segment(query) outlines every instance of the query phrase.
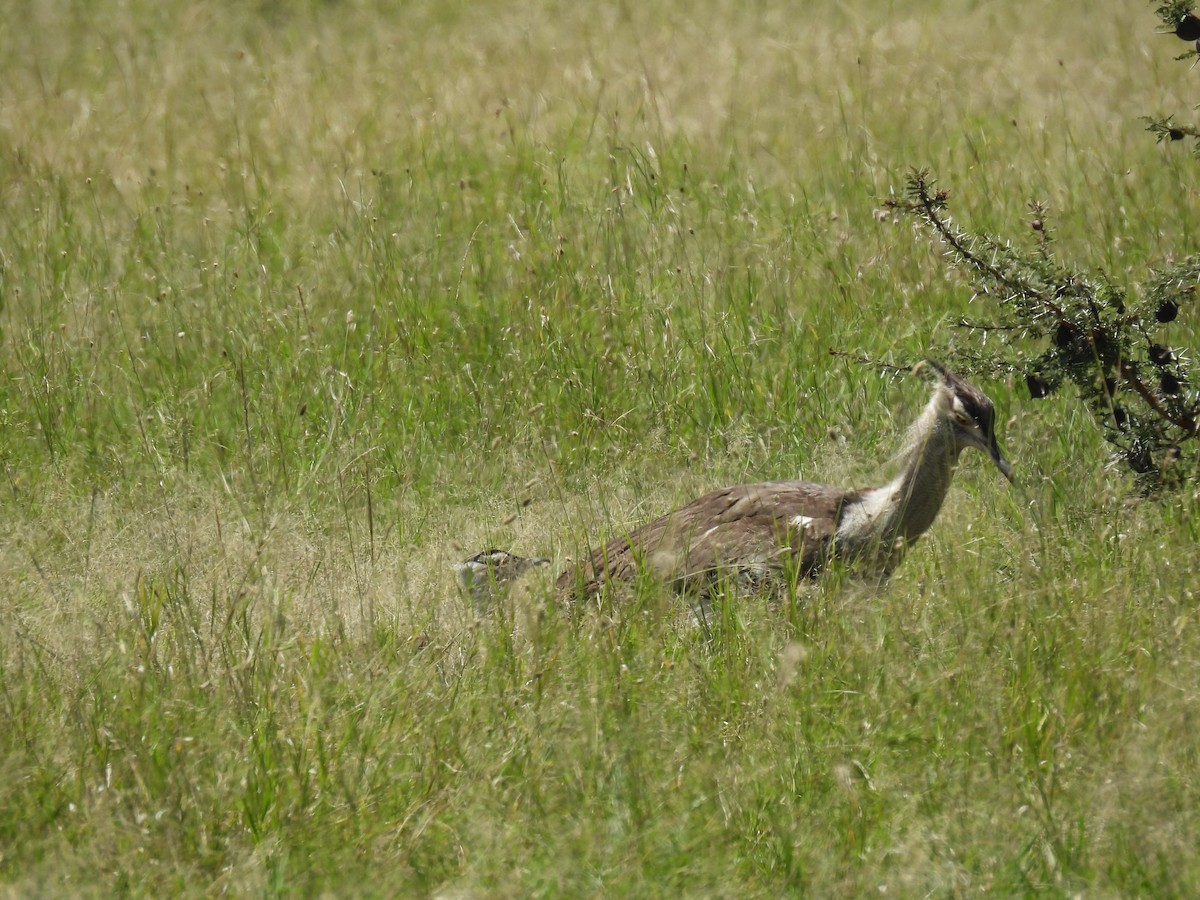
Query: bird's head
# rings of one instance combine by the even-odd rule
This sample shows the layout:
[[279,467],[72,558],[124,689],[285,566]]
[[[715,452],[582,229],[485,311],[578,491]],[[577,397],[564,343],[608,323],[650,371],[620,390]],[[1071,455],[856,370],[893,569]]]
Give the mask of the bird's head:
[[999,470],[1010,483],[1014,479],[1013,468],[1000,449],[995,432],[995,411],[993,403],[983,392],[940,364],[931,360],[925,360],[914,367],[914,373],[927,369],[936,374],[938,396],[945,416],[952,427],[958,449],[972,447],[988,455]]

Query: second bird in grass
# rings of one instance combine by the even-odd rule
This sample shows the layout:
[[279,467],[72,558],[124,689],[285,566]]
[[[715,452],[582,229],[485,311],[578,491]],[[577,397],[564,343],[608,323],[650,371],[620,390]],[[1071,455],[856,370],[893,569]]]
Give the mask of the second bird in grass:
[[476,554],[453,567],[461,589],[473,599],[478,614],[484,613],[498,590],[527,571],[550,563],[550,559],[542,557],[522,557],[503,550],[493,548]]
[[[757,584],[788,576],[815,579],[830,561],[839,559],[865,574],[886,578],[902,559],[905,551],[931,527],[948,492],[962,450],[973,447],[987,455],[1010,482],[1013,470],[997,443],[993,403],[983,392],[941,365],[928,360],[915,368],[933,371],[935,380],[931,398],[910,429],[900,455],[901,472],[884,486],[851,490],[807,481],[771,481],[725,488],[709,493],[608,543],[559,577],[556,590],[563,601],[581,601],[599,594],[609,584],[634,581],[641,573],[680,590],[704,593],[717,580],[730,577],[744,584]],[[505,571],[488,572],[490,583],[501,583],[507,574],[525,570],[509,561]]]

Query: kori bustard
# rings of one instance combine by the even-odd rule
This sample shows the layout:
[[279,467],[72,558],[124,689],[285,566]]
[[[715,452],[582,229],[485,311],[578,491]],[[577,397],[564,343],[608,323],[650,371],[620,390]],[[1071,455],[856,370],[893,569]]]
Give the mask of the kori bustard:
[[[935,375],[931,398],[909,431],[899,456],[900,473],[885,485],[864,489],[848,489],[806,481],[778,481],[741,485],[713,491],[680,508],[613,540],[558,577],[557,591],[561,600],[572,602],[595,596],[609,584],[632,581],[640,572],[681,590],[702,592],[715,581],[728,577],[754,585],[791,572],[796,578],[816,578],[831,560],[841,560],[862,573],[886,578],[902,559],[905,551],[931,527],[948,492],[962,450],[972,447],[986,454],[1011,483],[1013,470],[996,441],[994,405],[984,393],[940,364],[927,360],[913,370],[929,370]],[[483,568],[489,585],[498,585],[528,568],[513,564],[511,555],[504,554],[505,571]],[[486,566],[483,553],[471,560]]]

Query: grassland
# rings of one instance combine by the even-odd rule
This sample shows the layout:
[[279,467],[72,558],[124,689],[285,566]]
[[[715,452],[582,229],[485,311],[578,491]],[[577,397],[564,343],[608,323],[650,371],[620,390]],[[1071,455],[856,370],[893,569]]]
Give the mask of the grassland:
[[[565,619],[536,577],[480,622],[455,590],[448,563],[491,544],[566,561],[592,542],[717,484],[775,476],[869,482],[925,391],[827,355],[830,347],[906,361],[959,344],[969,297],[928,241],[882,208],[911,165],[932,167],[967,223],[1022,236],[1030,199],[1047,201],[1065,254],[1133,283],[1158,258],[1197,249],[1197,162],[1152,141],[1137,116],[1190,109],[1195,83],[1144,4],[807,3],[569,4],[552,0],[209,4],[0,2],[0,431],[0,886],[14,895],[302,894],[483,896],[1056,895],[1190,896],[1200,892],[1200,627],[1195,564],[1200,504],[1188,491],[1161,504],[1138,501],[1106,461],[1095,426],[1065,398],[1031,404],[1019,383],[989,383],[1020,483],[1010,490],[978,456],[969,461],[934,532],[880,590],[836,578],[797,605],[730,601],[706,635],[651,590],[604,618]],[[1173,337],[1195,347],[1195,314],[1184,311]]]

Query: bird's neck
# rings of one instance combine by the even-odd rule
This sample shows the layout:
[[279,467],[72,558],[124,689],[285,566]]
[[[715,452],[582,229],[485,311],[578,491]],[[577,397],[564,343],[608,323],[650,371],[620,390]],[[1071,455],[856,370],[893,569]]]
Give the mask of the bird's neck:
[[950,424],[940,419],[934,428],[923,433],[923,439],[909,448],[903,470],[883,489],[891,495],[879,525],[881,533],[890,538],[901,538],[910,544],[930,527],[938,514],[950,487],[958,460],[959,452]]
[[885,486],[865,491],[855,507],[847,510],[839,537],[863,550],[872,546],[889,553],[898,542],[907,545],[915,541],[932,525],[948,492],[961,450],[955,439],[952,426],[942,413],[936,396],[910,430],[908,443],[900,455],[903,470]]

